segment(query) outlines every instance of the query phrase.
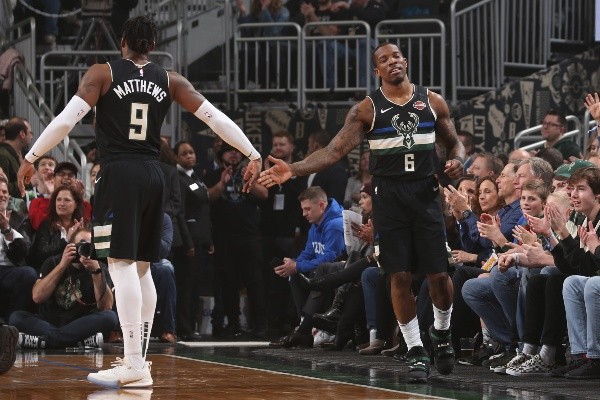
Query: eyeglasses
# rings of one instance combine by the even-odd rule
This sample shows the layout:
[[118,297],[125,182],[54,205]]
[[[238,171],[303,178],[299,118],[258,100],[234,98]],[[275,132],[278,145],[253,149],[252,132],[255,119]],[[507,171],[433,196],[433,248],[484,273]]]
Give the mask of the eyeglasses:
[[62,171],[54,174],[57,176],[61,178],[67,178],[72,179],[76,177],[76,174],[75,174],[71,172],[66,172]]
[[560,127],[564,126],[561,124],[559,124],[551,122],[542,122],[542,126]]

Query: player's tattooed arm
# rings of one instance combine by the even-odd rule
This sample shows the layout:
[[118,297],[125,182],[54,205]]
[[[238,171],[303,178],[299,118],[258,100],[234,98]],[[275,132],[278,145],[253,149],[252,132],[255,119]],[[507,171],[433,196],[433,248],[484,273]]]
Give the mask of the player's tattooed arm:
[[91,66],[81,79],[76,95],[80,97],[88,103],[92,108],[96,105],[100,96],[106,93],[111,83],[110,72],[109,68],[107,64],[96,64]]
[[373,117],[373,112],[371,100],[366,99],[351,108],[346,117],[344,125],[336,135],[326,147],[316,151],[304,159],[291,165],[292,175],[297,176],[301,176],[324,170],[338,161],[361,143],[365,134],[370,127]]

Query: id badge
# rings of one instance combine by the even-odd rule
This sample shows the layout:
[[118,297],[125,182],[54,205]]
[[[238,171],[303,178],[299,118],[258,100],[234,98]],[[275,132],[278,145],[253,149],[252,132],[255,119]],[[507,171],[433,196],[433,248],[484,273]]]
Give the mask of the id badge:
[[284,210],[284,202],[285,196],[283,193],[279,193],[274,196],[273,210],[278,210],[276,211]]

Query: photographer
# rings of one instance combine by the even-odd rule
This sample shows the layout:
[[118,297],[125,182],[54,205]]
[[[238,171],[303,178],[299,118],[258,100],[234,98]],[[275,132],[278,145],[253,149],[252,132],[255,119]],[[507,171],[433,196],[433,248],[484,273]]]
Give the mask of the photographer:
[[69,346],[101,347],[103,343],[103,335],[118,327],[118,316],[112,309],[114,300],[112,292],[106,282],[105,273],[106,266],[90,258],[92,254],[91,233],[90,229],[80,229],[73,235],[73,239],[66,247],[61,256],[53,256],[47,259],[41,267],[40,276],[33,288],[32,293],[34,302],[39,305],[39,314],[35,315],[25,311],[17,311],[10,315],[10,324],[15,326],[20,331],[19,344],[21,348],[63,348]]

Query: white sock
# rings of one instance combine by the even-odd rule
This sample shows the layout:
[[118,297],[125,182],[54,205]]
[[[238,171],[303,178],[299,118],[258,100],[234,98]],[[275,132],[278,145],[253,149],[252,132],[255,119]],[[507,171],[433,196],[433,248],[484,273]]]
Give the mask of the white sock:
[[414,347],[418,346],[423,347],[423,342],[422,344],[420,333],[418,321],[416,315],[409,323],[403,324],[399,323],[399,326],[408,349],[409,350]]
[[115,288],[115,297],[120,323],[123,331],[124,351],[124,355],[132,366],[137,369],[142,369],[144,365],[144,360],[142,356],[141,339],[141,329],[142,325],[141,320],[142,298],[140,280],[138,277],[136,263],[128,260],[111,260],[109,262],[109,272]]
[[523,353],[530,356],[537,354],[538,346],[532,345],[534,344],[524,343],[523,348]]
[[149,267],[149,263],[138,262],[138,268],[140,268],[140,264],[147,264],[146,270],[146,274],[139,278],[142,296],[141,318],[142,324],[142,358],[146,358],[155,312],[157,299],[157,295],[156,290]]
[[442,310],[438,309],[435,305],[433,305],[434,319],[434,328],[437,330],[448,330],[450,327],[451,316],[452,308],[451,304],[448,310]]
[[540,352],[540,356],[545,364],[550,365],[554,363],[556,355],[556,346],[542,345],[541,351]]
[[492,339],[488,329],[484,326],[481,328],[482,332],[482,337],[483,343],[489,343]]

